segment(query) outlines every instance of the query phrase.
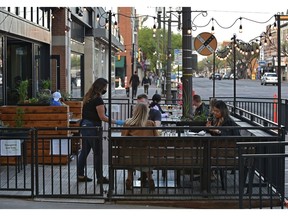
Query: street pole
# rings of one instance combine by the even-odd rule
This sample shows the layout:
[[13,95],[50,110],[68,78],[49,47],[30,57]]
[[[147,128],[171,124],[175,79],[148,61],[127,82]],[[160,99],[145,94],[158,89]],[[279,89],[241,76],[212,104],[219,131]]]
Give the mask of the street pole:
[[235,117],[236,112],[235,108],[236,110],[236,34],[234,34],[233,37],[233,73],[234,77],[233,82],[234,91],[233,104],[233,113]]
[[281,16],[279,15],[277,15],[277,62],[278,68],[277,66],[278,80],[278,134],[281,134],[281,122],[282,124],[281,118],[282,120],[281,115],[282,117],[281,108],[282,104],[281,103],[281,68],[281,41],[280,28],[281,28],[280,24],[280,20]]
[[171,28],[171,17],[172,13],[170,10],[170,13],[168,23],[168,36],[167,53],[168,57],[167,64],[166,81],[166,104],[170,104],[172,103],[171,96],[171,58],[171,48],[172,50],[171,43],[171,33],[172,35]]
[[[134,60],[135,50],[134,45],[135,45],[133,42],[132,46],[132,50],[131,65],[131,78],[133,76],[134,72]],[[133,90],[131,96],[132,94],[132,104],[133,102]]]
[[111,57],[112,55],[112,19],[112,14],[111,9],[108,13],[108,30],[109,34],[108,43],[109,44],[108,47],[108,82],[109,82],[108,89],[109,89],[108,94],[108,103],[109,101],[108,114],[109,118],[108,125],[108,135],[110,141],[111,133],[111,118],[112,114],[111,109],[111,105],[112,87],[111,85],[112,81],[112,69],[111,65],[112,61]]
[[215,60],[216,62],[215,57],[215,50],[213,53],[213,78],[214,76],[213,83],[213,98],[215,98]]
[[183,110],[183,116],[187,118],[188,118],[193,114],[192,105],[192,94],[193,90],[192,79],[192,49],[191,51],[192,45],[192,34],[187,33],[189,32],[187,31],[192,29],[191,22],[191,8],[189,7],[183,7],[182,10],[183,15],[182,18],[182,25],[183,23],[182,33],[183,37],[182,42],[182,60],[183,64],[182,73],[182,80]]

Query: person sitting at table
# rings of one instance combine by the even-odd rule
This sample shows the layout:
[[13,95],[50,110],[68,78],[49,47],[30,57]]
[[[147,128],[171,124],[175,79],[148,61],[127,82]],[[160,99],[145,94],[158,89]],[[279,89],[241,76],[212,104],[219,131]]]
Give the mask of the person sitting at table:
[[[148,119],[154,121],[157,127],[161,125],[161,112],[159,110],[153,109],[150,108],[149,111]],[[147,105],[148,108],[149,106],[149,100],[147,94],[139,94],[137,97],[137,103],[143,103]]]
[[[210,121],[207,122],[206,126],[210,127],[213,126],[237,126],[237,125],[232,119],[229,114],[229,111],[225,102],[221,100],[217,100],[215,103],[215,104],[212,111],[213,111],[214,118],[213,119],[210,123]],[[210,134],[213,136],[240,136],[240,133],[238,129],[225,128],[221,129],[223,128],[219,129],[209,129]]]
[[[149,111],[148,120],[150,120],[154,121],[156,126],[159,127],[161,125],[162,115],[161,117],[161,112],[159,110],[150,108]],[[137,97],[137,103],[143,103],[147,105],[148,108],[149,106],[149,100],[147,94],[143,93],[144,94],[139,94]],[[142,172],[141,175],[141,177],[137,180],[141,180],[142,184],[143,183],[147,181],[147,177],[146,172]]]
[[192,106],[196,107],[195,108],[193,118],[196,119],[194,118],[199,118],[204,115],[205,119],[208,117],[209,111],[208,107],[202,100],[200,96],[200,95],[195,94],[194,96],[193,94],[192,102]]
[[[132,117],[125,121],[124,126],[125,127],[155,127],[156,125],[154,121],[148,120],[149,110],[148,106],[146,104],[142,103],[137,103],[134,108]],[[156,129],[154,130],[128,129],[130,130],[123,130],[121,133],[122,136],[159,136],[159,135]],[[155,186],[154,181],[152,177],[151,171],[149,169],[141,168],[142,172],[143,170],[145,171],[148,178],[149,186],[149,190],[154,191],[155,190]],[[134,170],[130,169],[128,170],[128,174],[125,184],[126,182],[126,187],[127,191],[132,189],[133,177],[133,171]]]
[[50,105],[53,106],[61,106],[63,105],[61,101],[59,100],[62,98],[61,93],[56,91],[56,93],[55,91],[52,95],[52,98],[50,102]]
[[153,109],[158,110],[161,112],[161,117],[165,117],[164,118],[169,116],[169,113],[166,112],[162,110],[162,109],[159,103],[161,102],[161,95],[157,94],[154,94],[152,97],[152,102],[149,107]]

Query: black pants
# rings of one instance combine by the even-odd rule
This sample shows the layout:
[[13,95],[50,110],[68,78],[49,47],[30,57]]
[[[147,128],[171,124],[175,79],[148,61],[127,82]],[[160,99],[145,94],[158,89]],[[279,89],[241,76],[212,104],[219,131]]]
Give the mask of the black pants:
[[133,98],[136,98],[137,94],[137,92],[138,86],[132,86],[132,94]]
[[144,93],[148,95],[148,93],[149,85],[145,85],[144,83]]

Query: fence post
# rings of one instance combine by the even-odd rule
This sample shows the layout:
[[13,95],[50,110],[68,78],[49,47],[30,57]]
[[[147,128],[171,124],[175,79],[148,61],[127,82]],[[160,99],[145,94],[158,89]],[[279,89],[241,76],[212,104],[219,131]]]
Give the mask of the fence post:
[[[277,113],[277,96],[275,93],[273,97],[274,98],[273,101],[273,121],[277,123],[278,122]],[[279,104],[278,105],[279,107]]]

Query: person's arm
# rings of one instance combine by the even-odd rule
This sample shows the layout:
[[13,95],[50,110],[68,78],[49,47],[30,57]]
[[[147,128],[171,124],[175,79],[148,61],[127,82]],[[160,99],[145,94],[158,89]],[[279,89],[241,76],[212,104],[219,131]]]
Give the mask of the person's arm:
[[[104,104],[102,105],[100,105],[96,106],[96,110],[101,121],[103,121],[108,123],[109,122],[109,118],[110,117],[106,116],[105,112],[105,108]],[[116,123],[117,120],[115,120],[111,119],[111,123],[113,124],[117,124]]]

